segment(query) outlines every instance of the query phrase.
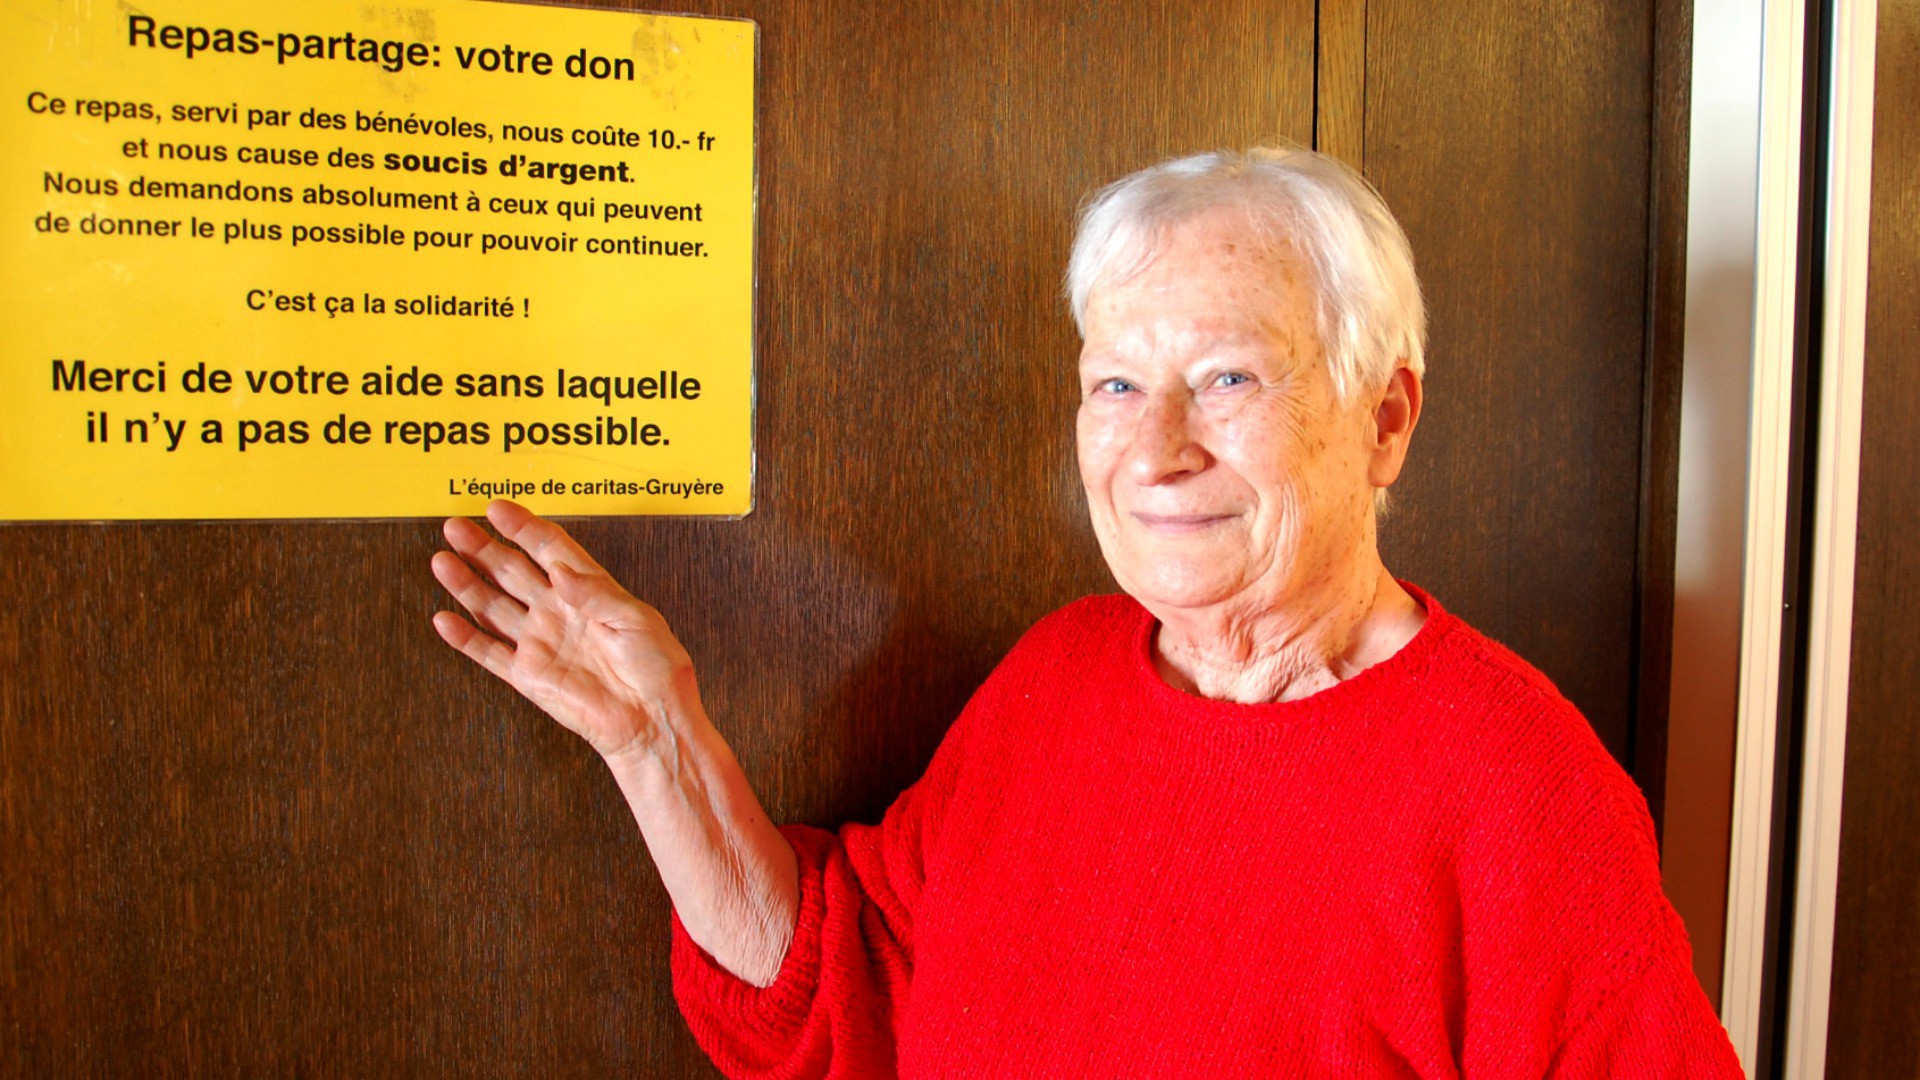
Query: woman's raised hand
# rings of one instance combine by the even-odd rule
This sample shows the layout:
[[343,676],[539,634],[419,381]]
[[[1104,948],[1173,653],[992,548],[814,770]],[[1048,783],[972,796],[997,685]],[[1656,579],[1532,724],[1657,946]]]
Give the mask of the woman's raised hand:
[[496,500],[486,509],[489,522],[520,551],[499,542],[472,521],[452,517],[443,530],[451,551],[436,552],[431,563],[435,578],[470,612],[472,623],[449,610],[436,613],[433,625],[445,641],[499,677],[585,740],[608,761],[647,751],[670,710],[698,703],[692,661],[659,612],[631,595],[557,525],[510,501]]
[[469,611],[472,621],[442,610],[433,621],[441,637],[588,741],[605,759],[630,807],[682,923],[693,940],[724,966],[757,987],[774,982],[792,938],[799,908],[797,856],[760,805],[732,751],[703,713],[689,656],[656,610],[632,596],[558,526],[509,501],[496,500],[488,506],[487,518],[516,551],[464,518],[449,519],[443,531],[451,550],[433,555],[433,575]]

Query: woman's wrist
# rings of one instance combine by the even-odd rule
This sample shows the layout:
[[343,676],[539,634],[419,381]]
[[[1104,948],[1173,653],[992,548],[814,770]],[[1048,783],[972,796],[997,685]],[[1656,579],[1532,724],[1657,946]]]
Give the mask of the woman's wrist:
[[658,767],[670,774],[680,771],[687,764],[682,759],[715,734],[695,693],[691,698],[676,694],[645,702],[635,702],[627,706],[619,728],[630,732],[622,742],[595,749],[616,776],[642,773]]

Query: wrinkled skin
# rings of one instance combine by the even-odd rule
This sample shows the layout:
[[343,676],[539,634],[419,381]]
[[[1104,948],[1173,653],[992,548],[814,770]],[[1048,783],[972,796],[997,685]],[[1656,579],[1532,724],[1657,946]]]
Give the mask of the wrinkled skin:
[[1162,622],[1158,650],[1171,682],[1213,696],[1252,701],[1303,697],[1396,652],[1424,620],[1419,607],[1380,564],[1375,536],[1374,492],[1397,479],[1420,407],[1420,379],[1401,365],[1384,386],[1344,402],[1334,388],[1318,338],[1311,281],[1298,259],[1248,243],[1245,221],[1230,211],[1212,211],[1184,224],[1160,253],[1130,278],[1098,284],[1089,297],[1079,372],[1078,454],[1094,529],[1115,579]]
[[689,655],[656,610],[632,596],[557,525],[503,499],[489,505],[488,519],[515,550],[465,519],[449,519],[443,532],[451,550],[434,554],[433,575],[469,612],[471,620],[443,610],[433,620],[443,640],[508,684],[588,742],[604,758],[624,794],[687,933],[717,961],[754,986],[773,983],[792,938],[799,901],[797,859],[753,795],[743,770],[703,710]]
[[445,641],[509,684],[585,740],[604,757],[614,758],[647,750],[670,699],[697,695],[692,661],[657,610],[633,597],[559,527],[512,502],[496,501],[487,515],[503,537],[525,551],[512,549],[466,519],[449,519],[443,531],[451,551],[435,554],[431,565],[436,578],[472,615],[478,627],[450,611],[437,614],[433,623]]

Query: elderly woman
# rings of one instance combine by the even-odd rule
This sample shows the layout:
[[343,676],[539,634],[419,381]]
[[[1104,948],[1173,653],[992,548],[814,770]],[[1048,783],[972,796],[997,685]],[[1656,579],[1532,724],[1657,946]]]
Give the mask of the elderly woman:
[[775,828],[700,703],[692,663],[657,612],[628,594],[558,527],[510,503],[494,503],[488,518],[523,556],[464,519],[449,521],[434,573],[474,617],[436,616],[443,638],[588,740],[618,778],[673,901],[675,990],[695,1035],[726,1073],[756,1076],[1738,1076],[1736,1058],[1692,975],[1683,928],[1663,896],[1645,803],[1578,714],[1541,674],[1387,571],[1375,545],[1380,501],[1401,470],[1422,408],[1424,313],[1405,238],[1376,193],[1337,162],[1300,150],[1203,155],[1150,168],[1102,191],[1084,211],[1067,278],[1080,329],[1078,455],[1089,508],[1104,556],[1125,593],[1071,603],[1030,630],[976,693],[922,776],[874,826]]

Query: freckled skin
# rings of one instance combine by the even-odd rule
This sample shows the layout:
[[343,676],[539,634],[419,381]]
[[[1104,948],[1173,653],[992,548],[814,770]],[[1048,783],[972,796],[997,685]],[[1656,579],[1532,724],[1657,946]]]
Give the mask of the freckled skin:
[[1391,655],[1416,632],[1425,614],[1379,562],[1372,493],[1396,479],[1421,403],[1418,377],[1402,366],[1384,387],[1343,404],[1333,388],[1316,331],[1311,279],[1299,262],[1237,241],[1247,229],[1236,213],[1216,210],[1183,224],[1164,251],[1132,278],[1100,285],[1089,297],[1079,372],[1082,400],[1077,423],[1079,460],[1094,529],[1117,581],[1161,621],[1156,657],[1170,683],[1207,696],[1248,702],[1304,697]]

